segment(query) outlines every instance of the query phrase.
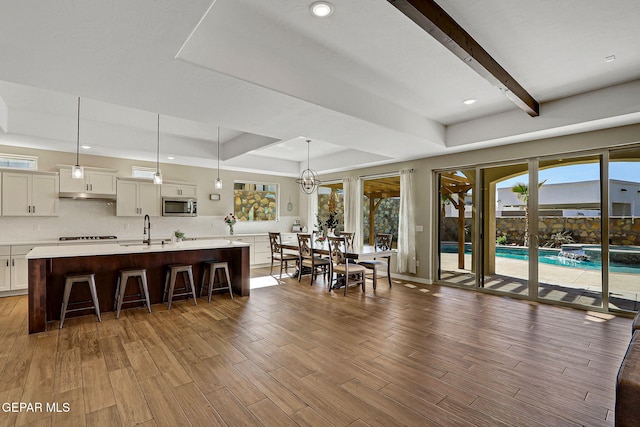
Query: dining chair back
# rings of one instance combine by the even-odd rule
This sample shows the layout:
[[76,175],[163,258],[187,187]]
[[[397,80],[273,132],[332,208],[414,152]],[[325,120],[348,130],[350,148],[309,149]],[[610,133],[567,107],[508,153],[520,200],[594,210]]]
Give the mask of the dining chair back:
[[[372,271],[372,276],[373,288],[375,291],[377,284],[377,272],[379,268],[386,270],[389,287],[391,287],[392,283],[390,273],[390,255],[386,255],[381,257],[375,257],[371,260],[362,260],[359,264]],[[391,251],[393,235],[381,233],[375,236],[374,247],[376,252]]]
[[344,232],[344,231],[340,233],[340,237],[344,237],[345,239],[346,248],[351,249],[353,249],[354,245],[355,237],[355,232]]
[[[350,263],[346,255],[347,246],[346,237],[330,237],[328,239],[329,251],[332,264],[332,277],[334,273],[338,276],[335,284],[340,283],[344,285],[344,295],[346,296],[349,285],[356,285],[360,284],[364,293],[365,289],[365,276],[366,268],[358,264]],[[329,289],[330,290],[336,287],[333,284]]]
[[300,260],[299,258],[298,280],[300,282],[303,274],[308,271],[311,275],[310,286],[314,282],[319,272],[322,272],[325,280],[331,263],[328,259],[317,256],[313,251],[313,242],[312,235],[307,233],[297,233]]
[[279,262],[280,266],[280,276],[282,276],[283,269],[286,273],[290,267],[289,263],[294,263],[294,267],[299,259],[299,254],[288,253],[284,252],[282,245],[281,236],[281,232],[268,232],[269,236],[271,251],[271,258],[270,275],[272,275],[273,266],[275,262]]

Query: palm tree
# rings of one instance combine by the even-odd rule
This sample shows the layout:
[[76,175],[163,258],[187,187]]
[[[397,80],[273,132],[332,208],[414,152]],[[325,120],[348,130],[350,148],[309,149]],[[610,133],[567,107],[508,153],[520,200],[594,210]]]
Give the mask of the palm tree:
[[[528,204],[529,194],[529,189],[527,184],[523,183],[516,183],[511,189],[512,192],[516,194],[517,198],[524,204],[525,208],[525,226],[524,241],[523,243],[525,247],[529,247],[529,208]],[[538,188],[540,188],[547,180],[538,183]]]

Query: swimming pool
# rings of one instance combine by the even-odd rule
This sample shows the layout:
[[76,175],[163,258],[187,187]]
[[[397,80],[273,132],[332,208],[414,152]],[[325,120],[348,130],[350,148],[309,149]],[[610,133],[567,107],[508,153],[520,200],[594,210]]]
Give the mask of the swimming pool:
[[[600,251],[600,247],[596,245],[583,245],[585,251],[591,258],[587,261],[576,260],[558,256],[560,249],[539,248],[538,259],[539,263],[591,270],[601,270],[602,266],[601,260],[599,255]],[[528,248],[508,246],[496,245],[496,256],[504,258],[523,260],[529,260]],[[640,264],[633,264],[611,261],[609,264],[609,271],[613,273],[619,273],[640,274]],[[441,253],[457,253],[457,242],[441,242]],[[630,252],[640,256],[636,247],[624,247],[619,251]],[[471,246],[468,242],[465,246],[465,253],[471,254]],[[613,255],[620,248],[616,248],[609,251]],[[593,252],[598,252],[598,256],[594,256]]]

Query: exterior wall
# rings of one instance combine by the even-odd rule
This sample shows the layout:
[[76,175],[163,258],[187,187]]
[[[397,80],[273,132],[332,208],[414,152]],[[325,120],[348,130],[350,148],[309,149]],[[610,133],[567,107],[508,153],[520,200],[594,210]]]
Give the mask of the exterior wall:
[[[575,243],[592,244],[598,244],[602,243],[601,234],[600,217],[554,217],[540,217],[538,226],[540,239],[540,246],[544,246],[552,234],[569,231]],[[640,245],[640,218],[624,217],[625,218],[611,217],[609,228],[610,233],[609,237],[611,245]],[[496,220],[496,238],[502,235],[507,236],[507,244],[523,245],[523,241],[525,225],[524,217],[503,217]],[[444,230],[440,240],[447,241],[458,241],[457,218],[446,218]],[[465,219],[465,229],[471,229],[471,219]],[[470,235],[466,232],[465,241],[471,242]]]
[[[398,235],[399,213],[400,202],[398,198],[387,198],[382,201],[376,211],[374,220],[376,226],[374,230],[374,235],[378,233],[385,233],[393,235],[393,243],[397,242]],[[363,214],[364,218],[363,229],[364,242],[369,244],[368,239],[370,229],[369,218],[369,204],[367,199],[367,202],[363,203]]]

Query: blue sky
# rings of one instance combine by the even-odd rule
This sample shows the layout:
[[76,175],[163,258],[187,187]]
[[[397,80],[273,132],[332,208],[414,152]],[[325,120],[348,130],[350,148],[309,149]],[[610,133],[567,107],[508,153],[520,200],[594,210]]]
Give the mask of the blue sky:
[[[545,184],[552,184],[595,180],[599,180],[599,164],[595,163],[583,164],[570,165],[540,170],[539,173],[539,181],[546,180]],[[638,182],[640,179],[640,173],[638,170],[640,163],[636,162],[610,162],[610,179]],[[498,184],[498,188],[510,187],[521,182],[528,183],[528,178],[526,174],[503,181]]]

